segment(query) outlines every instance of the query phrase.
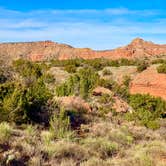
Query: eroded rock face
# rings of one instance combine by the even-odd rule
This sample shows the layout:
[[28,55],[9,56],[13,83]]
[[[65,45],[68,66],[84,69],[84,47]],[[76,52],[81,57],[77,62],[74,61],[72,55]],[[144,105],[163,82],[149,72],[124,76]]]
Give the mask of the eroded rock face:
[[130,93],[133,94],[138,94],[136,93],[145,94],[149,94],[156,97],[160,97],[166,100],[166,74],[164,74],[158,73],[156,69],[156,65],[153,65],[146,70],[136,76],[133,80],[130,85]]
[[28,59],[34,61],[40,61],[54,59],[59,59],[61,60],[75,58],[91,59],[100,58],[109,58],[113,59],[126,58],[130,59],[131,58],[149,57],[150,56],[161,55],[166,54],[166,45],[160,45],[145,41],[143,39],[135,38],[129,45],[112,50],[100,51],[95,51],[91,49],[87,48],[75,48],[71,46],[63,44],[56,43],[51,41],[31,42],[13,43],[4,43],[0,44],[0,59],[4,59],[4,57],[6,61],[11,61],[19,58],[23,58]]

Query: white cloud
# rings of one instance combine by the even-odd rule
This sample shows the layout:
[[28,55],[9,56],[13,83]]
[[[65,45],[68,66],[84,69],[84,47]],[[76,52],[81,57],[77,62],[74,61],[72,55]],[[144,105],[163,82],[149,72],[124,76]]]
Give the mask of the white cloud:
[[52,40],[73,45],[77,47],[90,47],[96,49],[108,49],[116,47],[122,45],[126,44],[133,38],[138,36],[143,37],[148,40],[153,40],[159,42],[166,42],[166,19],[158,19],[158,15],[164,15],[163,11],[151,10],[146,10],[142,11],[136,10],[131,10],[124,8],[113,9],[97,10],[90,10],[86,9],[82,10],[42,10],[23,12],[8,10],[0,8],[0,27],[1,41],[21,41],[44,40]]

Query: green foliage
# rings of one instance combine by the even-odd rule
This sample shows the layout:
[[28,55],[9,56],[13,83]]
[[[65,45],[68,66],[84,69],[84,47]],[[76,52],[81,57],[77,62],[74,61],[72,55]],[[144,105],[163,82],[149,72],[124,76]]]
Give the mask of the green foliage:
[[26,100],[24,96],[24,91],[19,88],[15,88],[14,92],[10,95],[4,98],[3,105],[3,112],[2,110],[1,114],[4,120],[11,122],[22,123],[22,122],[26,122],[27,119],[26,112],[25,108]]
[[[25,84],[23,83],[19,80],[15,80],[15,82],[19,82],[20,83],[7,82],[3,84],[0,85],[0,107],[1,105],[0,114],[0,121],[5,120],[10,122],[14,122],[18,124],[25,123],[30,122],[28,121],[40,122],[47,118],[47,112],[45,109],[45,113],[41,113],[43,112],[43,108],[46,104],[48,99],[52,96],[50,92],[47,88],[45,84],[46,80],[46,75],[43,75],[42,72],[43,69],[40,68],[38,64],[34,64],[31,62],[23,60],[19,60],[12,63],[14,64],[15,70],[23,77],[21,78],[25,81],[28,77],[28,79],[33,77],[33,81],[29,84]],[[43,114],[45,114],[44,118],[42,118]]]
[[100,86],[107,88],[111,90],[115,87],[116,83],[116,82],[111,79],[101,79],[103,78],[99,79],[98,84]]
[[5,83],[7,80],[7,78],[4,73],[2,69],[0,69],[0,84]]
[[[114,81],[111,79],[99,79],[98,84],[98,85],[109,89],[115,93],[117,95],[121,97],[126,100],[128,100],[129,94],[128,86],[123,85],[119,85]],[[127,82],[123,82],[127,84],[129,82],[128,77],[126,81]]]
[[166,102],[161,100],[160,98],[156,98],[152,97],[149,95],[142,95],[138,94],[136,95],[131,95],[129,99],[129,103],[131,107],[135,110],[134,111],[131,115],[130,113],[126,114],[126,118],[129,120],[134,120],[138,122],[147,127],[154,129],[159,127],[159,125],[157,121],[157,119],[162,117],[166,109]]
[[56,94],[59,96],[67,96],[75,94],[79,94],[84,98],[88,97],[88,96],[91,91],[97,84],[99,76],[98,75],[92,68],[85,68],[81,69],[74,75],[69,78],[65,83],[61,85],[56,88]]
[[57,87],[56,88],[56,95],[59,96],[66,96],[73,95],[77,90],[78,85],[76,84],[78,84],[80,79],[79,78],[77,75],[72,75],[66,82],[61,85]]
[[162,64],[159,66],[157,68],[158,73],[166,73],[166,63],[165,63],[163,64]]
[[20,59],[18,60],[17,60],[13,62],[13,66],[17,73],[18,72],[21,76],[26,77],[28,77],[33,76],[37,78],[38,78],[42,75],[41,68],[38,64],[34,63],[31,62],[26,60]]
[[123,77],[123,83],[126,87],[130,87],[129,86],[131,80],[130,76],[127,75]]
[[89,97],[88,96],[88,95],[93,89],[97,84],[99,78],[98,74],[92,69],[90,68],[87,68],[79,70],[78,75],[80,79],[79,86],[80,84],[80,93],[83,98]]
[[162,59],[155,59],[157,60],[153,60],[152,63],[153,64],[158,64],[163,63],[161,64],[166,63],[166,60]]
[[122,58],[122,59],[119,60],[120,67],[121,66],[127,66],[136,65],[137,61],[135,60],[131,60]]
[[54,136],[56,138],[61,138],[72,137],[73,134],[70,128],[71,127],[70,122],[70,117],[68,116],[67,115],[65,110],[61,108],[59,114],[54,114],[50,121],[50,131]]
[[100,137],[96,138],[87,138],[82,141],[82,142],[86,148],[90,149],[90,154],[97,157],[104,159],[111,156],[116,153],[117,153],[118,149],[118,144],[114,142],[112,142],[105,138],[101,138]]
[[104,69],[102,73],[103,73],[104,76],[108,75],[112,75],[112,72],[108,69]]
[[84,61],[83,59],[70,59],[66,60],[53,60],[51,61],[51,65],[49,66],[53,66],[56,67],[54,66],[58,67],[73,66],[77,67],[81,66]]
[[71,66],[76,67],[83,66],[87,65],[92,67],[96,70],[102,70],[104,67],[109,66],[119,67],[120,66],[125,66],[136,65],[138,63],[138,59],[137,61],[135,60],[124,59],[124,58],[117,60],[112,60],[101,58],[97,58],[99,59],[88,59],[90,60],[78,59],[62,60],[52,60],[51,62],[51,66],[67,67],[68,68],[67,66]]
[[139,63],[138,62],[137,70],[138,72],[142,72],[142,71],[146,70],[149,65],[149,64],[144,61]]
[[100,98],[100,102],[105,104],[111,102],[113,102],[113,99],[111,95],[107,94],[103,94]]
[[66,66],[65,67],[65,71],[67,71],[69,73],[75,73],[77,68],[76,67],[75,65],[68,65]]
[[14,84],[13,82],[6,82],[8,83],[1,84],[0,87],[0,102],[2,102],[5,96],[10,95],[14,90],[15,85]]
[[0,123],[0,144],[2,144],[6,142],[10,139],[12,132],[12,127],[9,126],[11,125],[7,124],[9,123],[4,122]]

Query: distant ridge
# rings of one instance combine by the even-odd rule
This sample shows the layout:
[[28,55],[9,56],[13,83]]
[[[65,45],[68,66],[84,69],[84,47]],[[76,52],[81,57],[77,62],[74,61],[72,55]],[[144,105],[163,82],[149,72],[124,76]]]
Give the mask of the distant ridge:
[[40,61],[54,59],[58,59],[60,60],[78,58],[88,59],[103,58],[116,59],[123,58],[127,58],[129,59],[134,58],[147,57],[166,54],[166,44],[161,45],[148,41],[144,41],[144,40],[140,38],[135,38],[131,43],[126,46],[120,47],[116,49],[110,50],[106,50],[96,51],[89,48],[75,48],[69,45],[57,43],[49,40],[45,41],[31,42],[16,42],[4,43],[0,43],[0,60],[4,60],[8,62],[19,58],[23,58],[34,61]]

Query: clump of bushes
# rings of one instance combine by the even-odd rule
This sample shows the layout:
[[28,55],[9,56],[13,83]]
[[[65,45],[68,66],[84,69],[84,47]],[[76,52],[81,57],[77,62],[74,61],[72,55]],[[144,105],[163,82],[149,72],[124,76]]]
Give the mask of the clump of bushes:
[[138,63],[137,67],[137,71],[140,72],[141,72],[147,69],[148,66],[149,68],[149,64],[143,61],[144,62]]
[[[7,82],[3,84],[1,84],[0,89],[1,89],[0,94],[0,103],[1,107],[0,112],[0,120],[6,120],[4,121],[14,122],[18,124],[30,122],[30,121],[37,122],[41,122],[46,120],[48,124],[47,110],[42,108],[46,105],[46,104],[51,95],[50,91],[48,89],[45,84],[45,77],[42,72],[42,70],[38,64],[34,64],[31,62],[23,60],[18,60],[13,63],[15,70],[19,73],[23,80],[25,80],[28,78],[32,78],[33,76],[33,81],[29,84],[23,84],[25,83],[19,80],[16,80],[12,82]],[[45,116],[42,115],[45,114]]]
[[134,109],[134,112],[132,113],[128,113],[126,114],[126,118],[129,120],[134,120],[149,128],[155,129],[159,127],[158,119],[165,115],[164,114],[166,109],[166,102],[162,100],[159,98],[152,97],[149,95],[143,95],[138,94],[134,95],[131,95],[129,99],[129,102],[130,106]]
[[77,68],[75,65],[69,65],[65,66],[64,70],[68,72],[69,73],[75,73]]
[[88,97],[88,96],[91,91],[97,84],[99,77],[97,73],[91,68],[85,68],[81,69],[74,75],[69,78],[65,83],[61,85],[56,88],[56,94],[59,96],[67,96],[75,94],[76,95],[80,94],[80,96],[84,98]]
[[153,60],[152,63],[153,64],[158,64],[163,63],[161,64],[166,63],[166,60],[162,59],[155,59],[157,60]]
[[166,63],[162,64],[159,66],[157,68],[158,73],[166,73],[166,64],[164,64]]

